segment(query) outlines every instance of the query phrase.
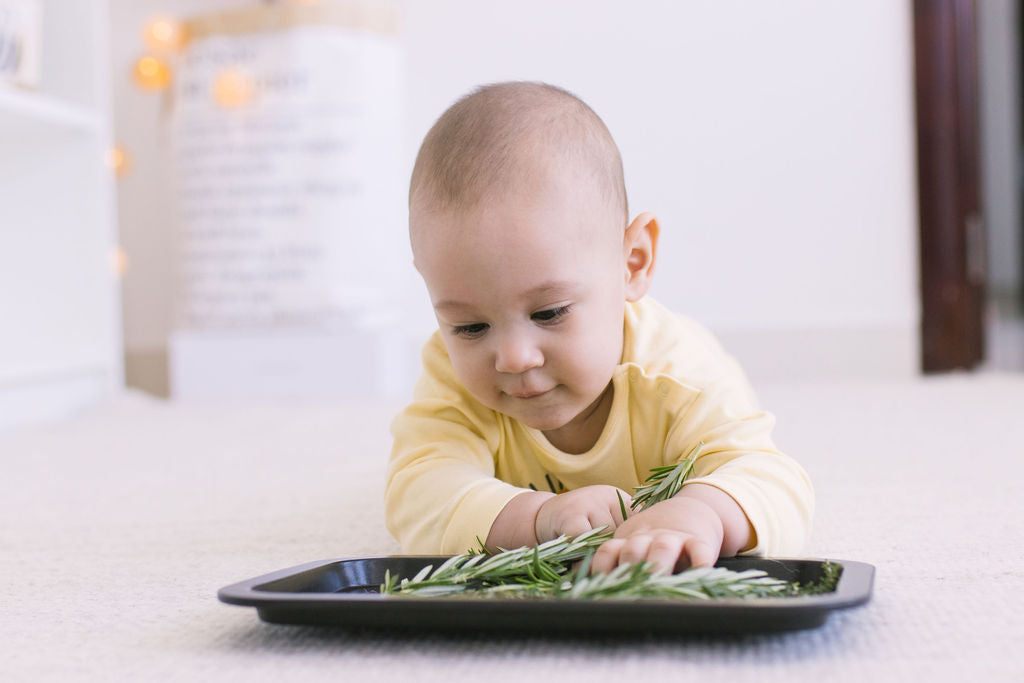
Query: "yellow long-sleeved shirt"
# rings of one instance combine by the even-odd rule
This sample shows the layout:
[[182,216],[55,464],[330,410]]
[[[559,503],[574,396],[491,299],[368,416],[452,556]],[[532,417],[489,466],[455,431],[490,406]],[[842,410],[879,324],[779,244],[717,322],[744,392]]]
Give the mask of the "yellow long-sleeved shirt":
[[775,417],[758,409],[754,395],[740,367],[703,328],[647,298],[625,305],[623,356],[613,375],[614,401],[605,428],[595,445],[585,454],[567,454],[552,446],[542,433],[478,403],[459,383],[438,331],[423,348],[423,370],[412,401],[392,422],[394,445],[388,469],[385,497],[387,527],[408,553],[462,553],[486,537],[495,518],[514,496],[531,489],[559,491],[606,483],[631,492],[655,466],[678,463],[701,440],[705,445],[697,459],[691,481],[712,485],[728,493],[743,509],[756,532],[756,543],[743,554],[791,555],[799,552],[809,533],[814,505],[813,489],[805,471],[791,458],[777,451],[770,436]]

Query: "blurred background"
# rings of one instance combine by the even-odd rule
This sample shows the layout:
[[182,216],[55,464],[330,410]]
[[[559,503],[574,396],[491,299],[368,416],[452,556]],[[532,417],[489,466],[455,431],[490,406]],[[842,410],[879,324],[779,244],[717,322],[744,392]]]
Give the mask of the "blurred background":
[[406,242],[405,191],[419,141],[445,107],[478,84],[504,80],[541,80],[561,86],[585,99],[607,123],[623,154],[631,212],[655,211],[663,229],[653,296],[710,327],[757,381],[905,379],[934,371],[1024,372],[1021,192],[1021,9],[1018,0],[776,0],[772,2],[521,0],[514,3],[393,0],[0,0],[0,428],[66,415],[127,387],[174,399],[405,397],[417,376],[419,348],[436,325]]

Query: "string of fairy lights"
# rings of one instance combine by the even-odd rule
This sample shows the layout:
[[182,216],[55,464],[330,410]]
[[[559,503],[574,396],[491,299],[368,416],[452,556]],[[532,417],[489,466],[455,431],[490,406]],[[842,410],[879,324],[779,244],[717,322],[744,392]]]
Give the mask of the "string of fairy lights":
[[[147,21],[143,27],[142,36],[146,51],[132,64],[131,77],[136,87],[145,92],[156,93],[167,91],[173,84],[175,62],[188,41],[185,25],[177,19],[169,16],[158,16]],[[213,78],[210,88],[210,96],[217,105],[227,109],[238,108],[251,104],[256,95],[256,80],[248,70],[239,66],[226,66]],[[130,171],[130,155],[123,145],[115,144],[107,153],[106,162],[119,180]],[[122,247],[117,247],[111,258],[112,266],[119,277],[123,277],[128,267],[128,257]]]
[[[145,25],[142,33],[147,52],[135,61],[132,68],[132,74],[135,85],[145,91],[158,92],[163,91],[170,87],[172,80],[172,70],[171,63],[183,45],[183,32],[181,22],[173,18],[160,16],[150,19]],[[118,179],[124,177],[130,169],[130,156],[122,144],[116,144],[107,151],[106,162]],[[128,267],[128,256],[122,245],[113,247],[110,257],[110,266],[119,278],[124,277]]]

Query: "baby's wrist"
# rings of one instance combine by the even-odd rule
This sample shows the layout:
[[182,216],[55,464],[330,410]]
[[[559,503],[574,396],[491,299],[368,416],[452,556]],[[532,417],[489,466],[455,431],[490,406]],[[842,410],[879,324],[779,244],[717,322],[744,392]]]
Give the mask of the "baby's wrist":
[[536,543],[542,543],[557,537],[557,535],[552,527],[550,511],[547,515],[544,510],[545,506],[553,500],[557,498],[557,494],[551,493],[537,493],[546,497],[536,509],[533,519],[532,526]]
[[726,556],[733,556],[743,549],[751,546],[751,541],[756,538],[753,528],[742,507],[728,494],[714,486],[701,483],[686,484],[675,498],[683,498],[703,502],[713,511],[721,527],[721,555]]
[[527,491],[516,496],[506,504],[493,523],[487,537],[486,547],[493,551],[500,547],[509,549],[538,544],[536,522],[541,506],[551,498],[556,496],[552,493]]

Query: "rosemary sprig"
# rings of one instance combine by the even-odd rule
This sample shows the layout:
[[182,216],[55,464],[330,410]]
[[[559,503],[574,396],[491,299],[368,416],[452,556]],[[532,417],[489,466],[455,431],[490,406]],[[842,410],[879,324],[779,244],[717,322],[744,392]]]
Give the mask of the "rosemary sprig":
[[[621,565],[609,573],[589,574],[590,562],[596,549],[613,535],[602,527],[573,538],[564,536],[533,547],[527,547],[490,554],[476,551],[451,557],[435,569],[432,565],[425,566],[411,579],[400,579],[387,572],[380,591],[385,594],[436,596],[463,595],[477,597],[539,597],[581,599],[619,599],[684,598],[693,599],[782,596],[792,590],[792,585],[756,570],[736,572],[721,568],[694,568],[675,575],[656,572],[646,563]],[[573,573],[572,562],[583,560]]]
[[459,593],[503,586],[503,590],[514,590],[506,584],[520,584],[527,587],[541,588],[561,583],[569,573],[572,563],[592,554],[605,541],[611,538],[612,533],[601,527],[572,538],[564,535],[533,547],[526,546],[516,549],[489,554],[485,551],[452,556],[435,570],[432,565],[425,566],[413,579],[398,579],[387,572],[381,593],[416,593],[422,595],[437,595]]
[[[656,573],[648,563],[620,565],[610,572],[588,575],[590,562],[597,547],[611,536],[609,532],[595,530],[573,540],[564,536],[532,548],[526,547],[490,555],[488,560],[479,563],[480,554],[454,556],[436,569],[428,565],[411,579],[398,580],[387,572],[380,593],[431,597],[457,595],[480,597],[537,597],[574,599],[637,599],[670,598],[697,599],[784,596],[792,590],[792,585],[758,570],[737,572],[722,568],[697,567],[678,574]],[[570,572],[571,563],[579,557],[582,549],[585,553],[576,572]]]
[[804,583],[795,582],[791,584],[790,595],[819,595],[833,592],[835,591],[842,572],[842,566],[830,561],[826,561],[821,565],[822,575],[815,581]]
[[692,568],[677,574],[653,573],[647,563],[620,565],[607,574],[601,573],[579,579],[565,591],[568,597],[591,599],[614,599],[675,598],[692,599],[770,597],[785,595],[790,585],[786,582],[770,576],[759,570],[737,572],[722,568],[702,567]]
[[628,519],[629,515],[620,491],[617,490],[616,493],[618,500],[622,517],[624,521]]
[[704,446],[704,442],[699,442],[690,452],[684,461],[676,465],[661,466],[650,469],[650,475],[644,484],[636,488],[631,506],[632,511],[640,511],[662,501],[673,497],[680,489],[685,481],[692,473],[695,461]]

